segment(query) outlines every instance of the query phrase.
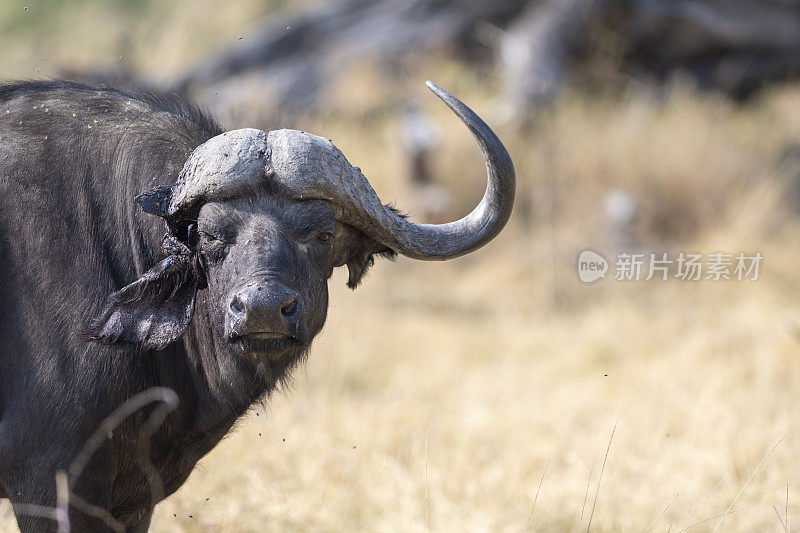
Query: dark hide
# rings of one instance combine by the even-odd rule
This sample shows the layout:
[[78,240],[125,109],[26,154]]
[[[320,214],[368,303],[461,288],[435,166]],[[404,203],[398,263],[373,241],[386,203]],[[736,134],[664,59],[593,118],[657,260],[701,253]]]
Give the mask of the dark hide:
[[[55,505],[55,472],[68,467],[103,419],[136,393],[157,385],[175,390],[181,404],[148,440],[141,430],[153,407],[136,412],[111,434],[77,478],[71,478],[74,493],[86,502],[107,510],[128,529],[146,525],[156,500],[177,490],[200,458],[213,448],[244,412],[263,395],[269,393],[304,354],[312,337],[322,327],[327,307],[327,279],[335,266],[348,264],[351,288],[356,286],[377,253],[391,255],[391,251],[348,226],[336,224],[334,244],[321,237],[303,249],[288,228],[312,211],[275,196],[273,191],[259,191],[258,212],[238,213],[243,208],[230,202],[222,206],[224,227],[233,225],[266,255],[260,263],[244,239],[231,246],[194,230],[163,245],[165,221],[142,211],[133,199],[142,193],[173,184],[191,150],[222,130],[195,107],[177,99],[66,82],[29,82],[0,86],[0,422],[0,494],[11,498],[22,531],[55,530],[55,522],[28,514],[24,504]],[[247,339],[229,344],[221,338],[220,312],[233,285],[244,283],[250,275],[257,282],[286,278],[302,301],[306,337],[278,347],[277,341]],[[71,507],[72,531],[103,531],[106,525]],[[155,473],[163,487],[163,495],[152,493],[146,475]],[[291,285],[295,272],[302,286]],[[207,223],[201,210],[199,230]]]

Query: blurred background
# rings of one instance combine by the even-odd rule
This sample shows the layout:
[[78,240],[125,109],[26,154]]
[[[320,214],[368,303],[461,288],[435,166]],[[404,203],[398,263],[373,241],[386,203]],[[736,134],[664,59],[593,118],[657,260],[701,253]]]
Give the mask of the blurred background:
[[[467,131],[423,85],[430,78],[459,96],[494,128],[515,159],[519,196],[511,222],[496,241],[473,255],[445,263],[379,262],[358,290],[348,291],[343,273],[333,275],[328,324],[292,384],[260,405],[202,462],[185,485],[156,509],[153,531],[685,531],[788,530],[800,520],[800,308],[800,5],[792,0],[240,0],[0,1],[0,79],[60,78],[176,92],[195,100],[229,128],[298,128],[330,138],[367,175],[380,195],[420,221],[441,222],[463,216],[480,199],[486,182],[480,153]],[[757,281],[679,281],[615,281],[614,258],[620,253],[759,253],[764,256]],[[577,256],[588,248],[611,262],[606,278],[587,285],[578,279]],[[13,516],[5,499],[0,506],[0,530],[15,531]]]

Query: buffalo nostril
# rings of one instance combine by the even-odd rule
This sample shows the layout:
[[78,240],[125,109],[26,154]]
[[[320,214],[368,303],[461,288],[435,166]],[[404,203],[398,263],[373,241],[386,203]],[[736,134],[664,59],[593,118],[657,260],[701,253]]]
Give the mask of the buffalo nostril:
[[281,312],[284,316],[289,317],[293,316],[297,311],[298,307],[297,298],[292,298],[291,300],[283,304],[281,308]]
[[235,314],[240,315],[245,313],[244,305],[238,295],[232,299],[229,307],[231,311]]

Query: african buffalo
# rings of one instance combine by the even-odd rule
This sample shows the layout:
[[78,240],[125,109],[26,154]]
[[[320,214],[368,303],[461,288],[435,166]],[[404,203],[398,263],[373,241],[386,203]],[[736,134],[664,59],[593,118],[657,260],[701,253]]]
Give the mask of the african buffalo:
[[[303,357],[325,321],[328,303],[327,281],[336,267],[348,266],[350,288],[356,288],[375,257],[402,254],[416,259],[447,260],[478,249],[499,234],[513,207],[515,180],[511,158],[491,129],[461,101],[432,83],[427,84],[470,129],[482,149],[488,172],[488,187],[480,204],[465,218],[443,225],[414,224],[380,201],[364,175],[328,140],[300,131],[242,129],[226,132],[197,108],[177,98],[60,81],[12,83],[0,87],[0,495],[10,498],[22,531],[54,530],[58,524],[80,531],[147,530],[154,505],[184,483],[197,461],[212,449],[253,403],[271,391]],[[174,395],[173,410],[157,428],[153,421],[160,404],[136,404],[113,428],[104,422],[113,410],[154,387]],[[87,455],[87,441],[97,444]]]

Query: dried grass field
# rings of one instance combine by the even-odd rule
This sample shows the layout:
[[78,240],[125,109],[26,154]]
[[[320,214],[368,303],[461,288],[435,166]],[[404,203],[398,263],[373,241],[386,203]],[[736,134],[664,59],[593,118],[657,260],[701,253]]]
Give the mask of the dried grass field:
[[[434,79],[454,92],[495,125],[515,161],[519,181],[517,210],[505,232],[492,244],[470,256],[447,263],[379,262],[358,290],[350,291],[341,272],[333,276],[328,323],[290,385],[255,408],[229,437],[203,460],[184,487],[157,507],[152,531],[673,531],[779,531],[800,525],[800,195],[800,87],[773,88],[743,106],[676,83],[660,91],[642,85],[611,95],[573,90],[524,129],[497,121],[492,81],[438,57],[425,64],[439,74]],[[577,277],[576,256],[587,247],[613,258],[617,235],[605,212],[604,199],[613,190],[624,190],[636,202],[637,213],[625,229],[630,247],[641,252],[760,252],[764,257],[758,281],[615,281],[611,270],[605,280],[583,285]],[[348,93],[350,111],[304,118],[303,127],[330,137],[369,176],[382,198],[414,213],[415,195],[401,178],[404,159],[395,142],[397,118],[360,89]],[[421,88],[422,78],[408,85],[442,128],[444,141],[434,160],[437,173],[455,198],[451,216],[461,216],[482,194],[484,167],[467,131]],[[348,83],[390,92],[368,69]],[[6,500],[0,508],[0,531],[17,530]],[[6,71],[22,77],[12,60]]]
[[[788,193],[794,171],[782,152],[796,140],[795,92],[777,93],[746,109],[677,92],[660,103],[645,97],[587,105],[567,99],[534,135],[510,138],[521,181],[521,205],[530,204],[529,223],[519,215],[499,241],[469,258],[444,264],[421,264],[405,260],[377,265],[364,286],[351,294],[341,277],[333,278],[330,321],[292,387],[256,412],[204,462],[185,487],[159,508],[155,526],[164,530],[325,530],[454,531],[579,530],[645,530],[713,530],[728,511],[720,529],[747,531],[780,528],[779,517],[800,520],[800,434],[794,430],[800,398],[800,332],[795,297],[799,221]],[[621,282],[607,279],[590,286],[578,282],[574,257],[586,245],[603,250],[606,231],[600,205],[605,187],[626,187],[643,207],[633,227],[645,250],[759,251],[766,257],[758,282]],[[467,136],[444,114],[440,121],[452,135],[441,165],[451,187],[466,197],[480,193],[480,163]],[[392,193],[391,170],[369,160],[369,140],[347,137],[369,175],[387,178],[377,186]]]

